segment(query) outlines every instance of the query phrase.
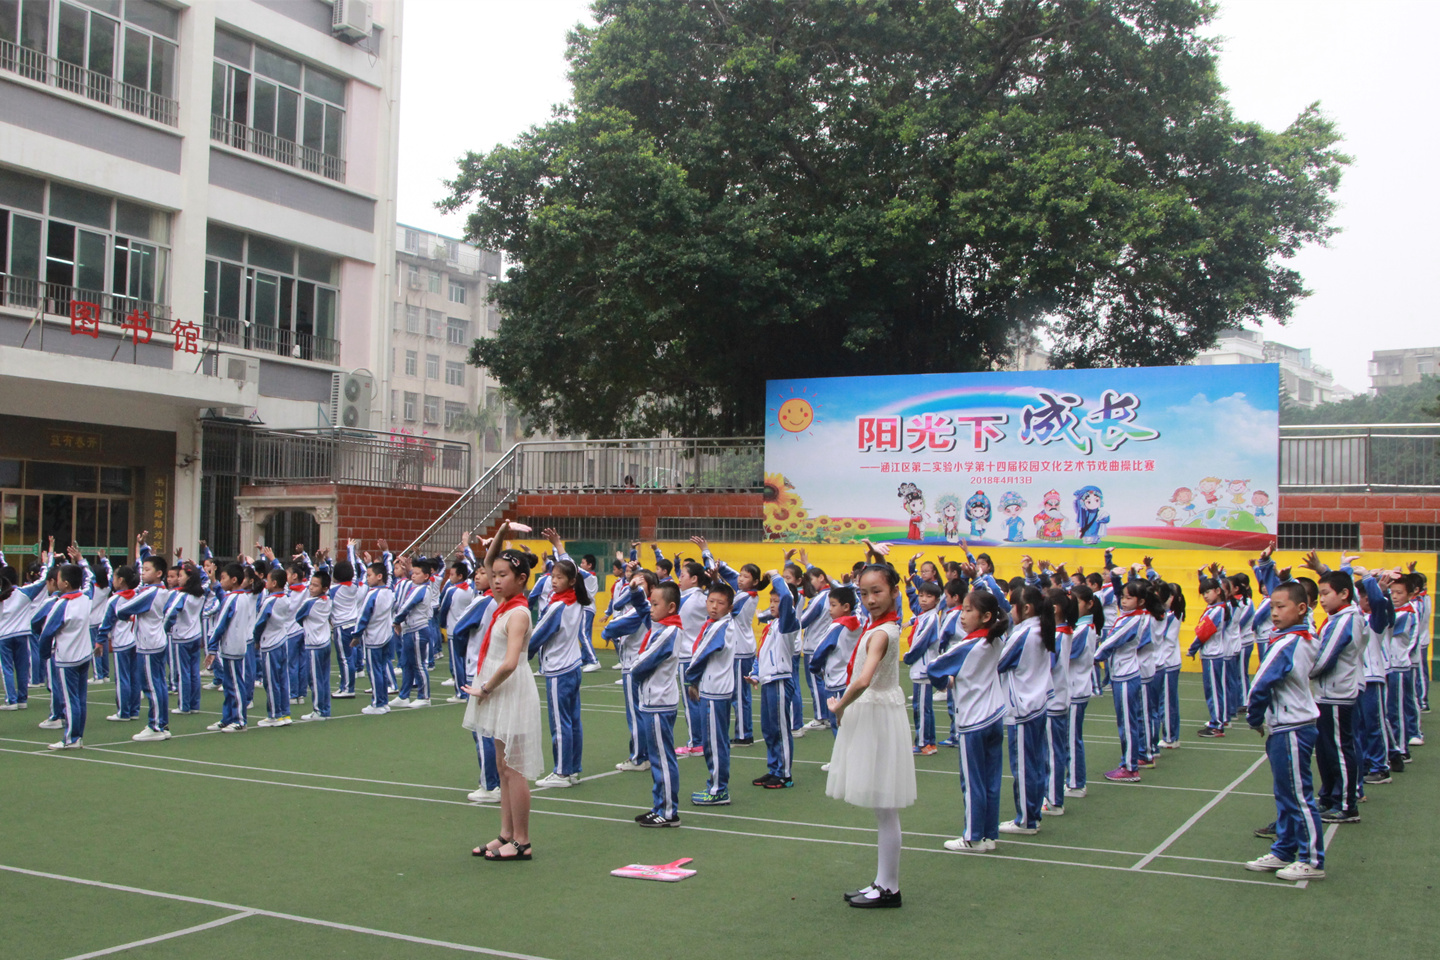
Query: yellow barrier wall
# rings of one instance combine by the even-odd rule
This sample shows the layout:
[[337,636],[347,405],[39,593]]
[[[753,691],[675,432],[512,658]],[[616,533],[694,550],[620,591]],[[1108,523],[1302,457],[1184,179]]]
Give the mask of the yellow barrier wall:
[[[764,571],[781,568],[787,547],[805,548],[811,564],[821,568],[837,583],[863,555],[864,548],[853,544],[814,544],[722,543],[710,543],[711,553],[737,570],[743,563],[755,563]],[[1165,550],[1154,553],[1153,566],[1163,579],[1181,584],[1187,603],[1187,615],[1181,634],[1182,652],[1188,649],[1203,603],[1197,593],[1197,570],[1203,564],[1220,561],[1228,573],[1245,572],[1255,581],[1249,563],[1257,554],[1222,550]],[[1103,570],[1103,551],[1094,549],[1053,548],[1037,541],[1028,548],[987,548],[1001,579],[1021,575],[1021,557],[1028,553],[1037,563],[1042,559],[1065,564],[1068,572]],[[1369,552],[1360,554],[1358,564],[1370,569],[1404,567],[1414,560],[1433,588],[1436,580],[1437,555]],[[927,560],[939,563],[940,558],[964,562],[964,548],[922,550],[896,543],[887,558],[904,575],[910,558],[920,552],[917,565]],[[597,645],[609,645],[600,639],[608,597],[612,557],[601,557],[602,586],[593,638]],[[699,550],[690,542],[659,541],[660,549],[672,560],[678,551],[688,559],[699,559]],[[1285,551],[1274,554],[1278,569],[1293,566],[1296,575],[1314,575],[1300,567],[1304,552]],[[1143,560],[1142,553],[1121,550],[1114,559],[1119,566]],[[647,541],[640,550],[640,563],[653,569],[654,556]],[[521,541],[537,554],[549,549],[549,544],[542,540]],[[1321,552],[1322,561],[1338,569],[1340,556],[1338,552]],[[1182,670],[1199,671],[1199,661],[1184,658]],[[768,591],[757,598],[761,609],[768,607]],[[905,617],[911,612],[905,602]]]

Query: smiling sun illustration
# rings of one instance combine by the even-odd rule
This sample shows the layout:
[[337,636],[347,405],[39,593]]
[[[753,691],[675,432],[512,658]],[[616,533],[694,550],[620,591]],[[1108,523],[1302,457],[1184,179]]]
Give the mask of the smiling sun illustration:
[[796,440],[800,439],[798,434],[806,433],[810,427],[820,421],[816,414],[816,408],[822,406],[809,397],[793,394],[781,402],[778,408],[770,408],[776,417],[775,422],[786,432],[797,435]]

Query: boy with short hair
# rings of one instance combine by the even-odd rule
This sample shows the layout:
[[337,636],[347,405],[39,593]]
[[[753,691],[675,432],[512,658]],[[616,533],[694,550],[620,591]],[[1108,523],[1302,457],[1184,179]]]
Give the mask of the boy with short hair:
[[267,576],[268,591],[261,603],[252,631],[252,637],[259,647],[260,664],[267,701],[267,716],[256,724],[261,727],[275,727],[291,725],[289,697],[289,649],[285,639],[293,622],[293,609],[287,585],[287,574],[280,566],[273,566]]
[[366,569],[365,582],[368,589],[359,615],[351,642],[352,646],[363,645],[372,688],[372,703],[361,709],[361,713],[368,715],[382,715],[391,711],[388,705],[388,684],[390,673],[386,656],[387,646],[393,635],[392,617],[395,594],[388,587],[389,572],[385,562],[373,562]]
[[932,755],[936,753],[936,730],[933,700],[934,692],[928,676],[928,666],[936,657],[940,623],[945,609],[941,606],[942,588],[932,580],[913,578],[905,583],[913,615],[910,627],[909,648],[902,658],[904,664],[909,665],[912,688],[914,731],[914,752],[921,755]]
[[134,620],[135,653],[143,688],[148,700],[148,718],[146,728],[131,738],[137,741],[160,741],[170,739],[167,670],[169,655],[169,640],[165,627],[165,607],[170,592],[164,585],[168,569],[167,561],[160,555],[150,553],[148,546],[142,544],[143,559],[140,565],[140,585],[130,597],[121,600],[115,607],[116,620]]
[[[76,749],[82,747],[87,712],[86,696],[89,669],[94,650],[89,634],[90,598],[84,590],[89,570],[73,563],[66,563],[58,567],[55,574],[59,592],[48,601],[32,624],[37,630],[42,650],[49,650],[56,682],[51,696],[62,704],[64,732],[60,741],[47,745],[50,750]],[[40,725],[47,728],[48,721]]]
[[209,725],[207,729],[230,733],[246,730],[249,695],[246,662],[254,617],[253,594],[244,587],[246,573],[244,565],[232,561],[218,571],[216,580],[224,595],[207,639],[206,667],[212,667],[222,689],[222,719]]
[[761,689],[761,728],[767,751],[767,772],[751,783],[767,789],[793,788],[793,725],[792,713],[795,693],[793,660],[800,635],[800,624],[794,610],[795,601],[791,586],[774,570],[767,575],[771,590],[771,617],[766,626],[753,671],[746,679]]
[[1271,765],[1277,814],[1275,839],[1268,854],[1245,864],[1248,871],[1275,872],[1278,878],[1295,881],[1324,879],[1324,831],[1312,787],[1311,760],[1316,743],[1319,712],[1311,690],[1310,675],[1316,661],[1317,645],[1305,624],[1309,610],[1304,586],[1292,581],[1278,585],[1271,593],[1271,612],[1275,631],[1268,651],[1252,683],[1247,712],[1248,726],[1266,738],[1266,751]]
[[683,633],[679,615],[680,589],[673,580],[650,586],[648,603],[643,597],[635,599],[636,606],[643,606],[651,624],[640,644],[628,674],[637,691],[637,726],[642,738],[652,777],[652,808],[634,818],[641,827],[680,827],[678,812],[678,765],[673,747],[673,732],[679,705],[676,676],[677,669],[676,646]]
[[838,725],[828,705],[829,699],[842,697],[847,683],[847,668],[862,631],[859,619],[855,614],[857,599],[855,587],[846,585],[831,587],[828,598],[831,627],[812,653],[810,661],[810,670],[819,680],[823,688],[821,703],[821,718],[832,731],[832,736],[838,736]]
[[602,632],[602,637],[613,644],[617,652],[622,673],[621,683],[624,694],[626,718],[630,733],[630,745],[626,759],[615,765],[617,769],[625,772],[649,770],[651,760],[646,751],[644,732],[640,729],[641,719],[638,715],[639,692],[630,673],[641,645],[652,629],[650,606],[646,598],[648,591],[659,582],[652,571],[639,571],[630,581],[629,592],[621,597],[622,612],[607,623]]
[[707,618],[700,631],[684,674],[688,700],[701,705],[703,720],[701,730],[703,752],[709,775],[706,789],[692,794],[691,803],[696,806],[729,805],[728,785],[730,754],[729,726],[731,705],[735,694],[734,648],[732,609],[734,591],[725,581],[715,580],[709,585],[705,606]]
[[359,559],[356,552],[359,541],[352,539],[348,541],[346,557],[336,560],[332,573],[332,581],[329,593],[332,626],[335,637],[336,650],[335,657],[338,670],[338,689],[332,693],[332,699],[350,699],[355,697],[355,679],[362,653],[358,645],[352,644],[356,625],[367,589],[363,581],[363,572],[358,569]]
[[399,657],[401,669],[400,685],[394,702],[394,706],[421,707],[429,706],[429,678],[426,666],[428,654],[428,625],[431,618],[428,600],[432,569],[428,560],[422,558],[415,561],[407,570],[408,580],[397,581],[396,597],[392,619],[399,638]]
[[331,636],[330,629],[331,601],[328,597],[332,579],[327,571],[319,569],[310,577],[306,597],[299,603],[293,622],[301,628],[303,642],[303,651],[314,688],[313,710],[300,718],[305,721],[322,721],[329,718],[331,710],[330,653]]
[[1358,803],[1360,773],[1354,732],[1357,720],[1357,707],[1364,681],[1362,658],[1363,619],[1353,601],[1354,585],[1350,574],[1331,570],[1321,575],[1318,584],[1319,601],[1329,617],[1319,633],[1319,649],[1311,673],[1312,687],[1318,706],[1316,759],[1321,775],[1319,802],[1322,821],[1328,823],[1360,822]]
[[140,584],[139,575],[134,567],[127,564],[115,569],[112,578],[112,591],[96,635],[100,645],[107,646],[113,655],[117,710],[105,718],[110,722],[123,722],[138,719],[140,699],[138,658],[136,650],[137,629],[134,620],[117,618],[118,605],[135,597]]

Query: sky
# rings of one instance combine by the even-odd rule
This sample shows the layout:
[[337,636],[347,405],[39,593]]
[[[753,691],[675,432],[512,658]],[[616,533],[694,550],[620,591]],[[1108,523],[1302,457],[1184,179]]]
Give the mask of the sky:
[[[1437,89],[1433,38],[1440,33],[1440,4],[1430,0],[1228,0],[1209,31],[1224,40],[1218,68],[1237,117],[1277,129],[1287,126],[1307,105],[1317,100],[1345,137],[1342,149],[1354,158],[1340,187],[1334,224],[1343,230],[1324,248],[1308,248],[1291,261],[1312,291],[1284,326],[1267,322],[1265,336],[1296,347],[1309,347],[1316,362],[1331,369],[1340,383],[1360,393],[1370,385],[1365,367],[1372,350],[1440,345],[1440,314],[1429,295],[1437,251],[1432,224],[1440,221],[1440,194],[1424,175],[1440,142],[1431,98]],[[463,232],[463,217],[442,215],[434,206],[465,150],[487,150],[550,118],[552,106],[568,99],[564,37],[573,24],[589,20],[587,1],[567,0],[406,0],[403,29],[401,133],[398,210],[401,222],[457,236]]]

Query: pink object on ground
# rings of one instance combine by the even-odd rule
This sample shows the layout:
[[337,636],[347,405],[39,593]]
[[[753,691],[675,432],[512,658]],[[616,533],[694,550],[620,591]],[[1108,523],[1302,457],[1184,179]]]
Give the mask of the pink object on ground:
[[682,858],[671,863],[660,865],[646,865],[632,864],[611,871],[611,875],[619,877],[674,882],[685,879],[696,874],[696,869],[681,869],[683,865],[692,862],[692,858]]

